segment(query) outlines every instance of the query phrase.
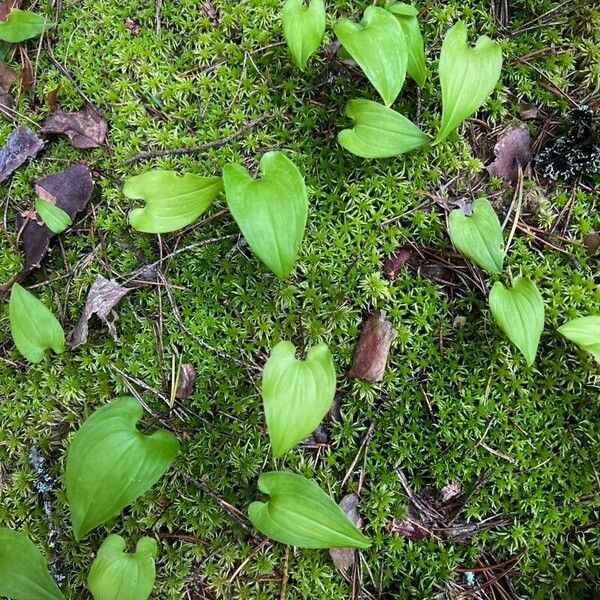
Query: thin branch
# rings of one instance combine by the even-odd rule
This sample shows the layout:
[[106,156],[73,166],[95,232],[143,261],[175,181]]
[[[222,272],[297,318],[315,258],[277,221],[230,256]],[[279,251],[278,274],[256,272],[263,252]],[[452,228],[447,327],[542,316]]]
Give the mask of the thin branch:
[[153,151],[143,151],[125,160],[124,165],[143,160],[170,155],[181,155],[197,153],[208,149],[221,147],[230,142],[235,140],[251,129],[268,119],[273,114],[264,112],[261,116],[245,124],[239,129],[233,133],[220,139],[207,142],[194,146]]

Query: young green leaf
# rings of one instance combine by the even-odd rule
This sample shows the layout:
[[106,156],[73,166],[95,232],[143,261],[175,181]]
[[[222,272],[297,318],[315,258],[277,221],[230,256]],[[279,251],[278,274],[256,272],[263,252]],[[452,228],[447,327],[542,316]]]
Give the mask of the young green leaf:
[[282,13],[282,21],[284,36],[293,59],[297,66],[303,71],[308,60],[318,48],[324,36],[326,24],[326,12],[323,0],[310,0],[309,5],[305,5],[303,0],[286,0]]
[[558,328],[558,332],[565,337],[593,356],[596,361],[600,364],[600,315],[592,315],[584,317],[576,318],[569,321]]
[[339,144],[346,149],[356,155],[365,158],[382,158],[394,156],[409,152],[426,144],[431,139],[408,119],[397,112],[376,102],[363,99],[351,99],[346,106],[346,113],[355,123],[353,129],[345,129],[339,132],[337,139]]
[[57,234],[61,233],[73,223],[69,215],[59,207],[41,198],[36,198],[35,203],[36,211],[44,223],[53,233]]
[[276,275],[283,279],[291,274],[300,249],[306,223],[308,207],[307,193],[303,177],[294,163],[281,152],[275,151],[264,154],[260,161],[262,177],[256,181],[242,165],[227,164],[222,171],[227,203],[233,216],[251,249]]
[[45,560],[38,548],[24,535],[7,528],[0,528],[0,596],[16,600],[64,600],[64,596],[49,573]]
[[67,457],[66,470],[66,491],[75,538],[79,540],[91,530],[115,516],[125,507],[133,502],[152,487],[167,470],[178,452],[178,441],[172,433],[160,429],[148,436],[138,431],[136,425],[143,413],[141,405],[131,396],[116,399],[95,411],[86,421],[72,439]]
[[427,70],[425,57],[424,44],[417,16],[418,12],[414,6],[393,0],[386,5],[386,9],[394,14],[398,20],[402,28],[406,41],[408,52],[407,73],[421,88],[424,84],[427,76]]
[[59,354],[64,351],[65,343],[63,328],[50,310],[31,293],[16,283],[12,287],[9,303],[9,317],[12,337],[19,352],[28,360],[33,363],[39,363],[43,358],[45,350],[50,348]]
[[271,539],[294,546],[305,548],[320,548],[349,547],[365,549],[370,546],[370,541],[361,533],[333,500],[313,481],[289,472],[282,471],[264,473],[259,477],[258,486],[261,491],[270,496],[268,502],[253,502],[249,507],[249,518],[256,528]]
[[370,6],[365,10],[363,18],[359,24],[347,19],[341,19],[333,30],[344,48],[360,67],[380,95],[387,106],[391,105],[397,97],[402,88],[405,79],[408,59],[408,51],[402,28],[395,16],[381,7]]
[[21,10],[17,8],[12,8],[5,21],[0,21],[0,40],[12,43],[18,43],[39,36],[46,30],[53,26],[46,18],[29,11]]
[[503,268],[503,247],[504,243],[501,225],[494,209],[486,198],[477,198],[472,205],[472,214],[467,215],[459,208],[452,210],[449,215],[449,233],[454,246],[465,256],[489,273],[501,273]]
[[335,368],[330,350],[324,342],[311,348],[307,353],[305,360],[298,360],[295,356],[296,347],[290,342],[282,341],[275,346],[264,368],[262,384],[262,394],[267,425],[274,457],[279,457],[293,447],[316,429],[332,405],[336,387],[336,379]]
[[474,47],[470,47],[467,41],[467,28],[463,22],[457,22],[447,33],[443,41],[439,65],[439,74],[442,90],[442,116],[440,129],[434,143],[441,142],[466,119],[474,113],[482,106],[493,91],[500,77],[502,66],[502,53],[499,45],[486,36],[479,37]]
[[129,214],[129,222],[133,229],[146,233],[165,233],[180,229],[194,222],[201,214],[207,210],[222,187],[221,177],[202,177],[189,173],[180,177],[174,171],[152,170],[137,176],[126,179],[123,192],[128,198],[145,200],[145,207],[131,210]]
[[139,540],[134,553],[126,553],[126,541],[121,536],[112,534],[108,536],[100,548],[90,570],[88,577],[88,587],[95,600],[147,600],[151,593],[155,580],[155,559],[157,552],[157,544],[153,538],[144,537]]
[[512,288],[507,290],[499,281],[493,285],[489,295],[489,303],[493,317],[505,334],[524,355],[529,366],[534,362],[540,338],[544,325],[544,304],[543,299],[536,285],[529,280],[519,276],[515,278]]

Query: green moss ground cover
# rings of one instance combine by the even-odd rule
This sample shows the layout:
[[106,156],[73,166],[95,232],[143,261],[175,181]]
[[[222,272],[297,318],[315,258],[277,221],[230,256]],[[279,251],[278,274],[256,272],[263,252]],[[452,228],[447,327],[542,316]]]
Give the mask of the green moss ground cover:
[[[500,86],[479,116],[486,124],[471,123],[436,149],[387,160],[365,161],[338,148],[331,134],[348,123],[342,113],[348,97],[377,98],[367,82],[336,71],[322,52],[305,75],[295,69],[282,42],[278,0],[214,1],[220,17],[216,25],[195,0],[163,1],[157,37],[154,5],[131,0],[62,2],[52,51],[109,121],[111,148],[81,153],[59,139],[3,186],[5,222],[0,253],[2,281],[22,266],[13,225],[16,212],[33,205],[33,180],[84,158],[94,171],[97,186],[88,214],[61,241],[27,284],[58,312],[66,330],[76,325],[90,285],[98,275],[126,277],[132,270],[161,257],[157,237],[132,233],[125,218],[131,204],[121,195],[123,177],[157,166],[206,175],[218,173],[229,160],[253,166],[266,149],[285,149],[305,174],[311,195],[308,231],[294,276],[281,283],[245,250],[228,256],[235,238],[172,257],[164,273],[190,333],[244,363],[261,365],[275,343],[284,338],[306,346],[325,340],[332,348],[339,375],[341,418],[331,428],[329,444],[317,451],[297,448],[276,462],[269,458],[260,397],[245,367],[202,346],[181,330],[163,287],[139,286],[118,305],[118,340],[96,323],[87,346],[26,368],[10,342],[6,307],[0,313],[0,525],[21,529],[44,548],[48,526],[34,486],[35,474],[27,456],[35,440],[54,478],[61,480],[68,437],[94,408],[129,391],[120,371],[159,389],[168,378],[175,352],[198,367],[196,393],[173,412],[155,395],[136,386],[150,409],[180,435],[183,446],[176,468],[123,515],[76,545],[71,535],[64,493],[59,485],[55,500],[65,592],[86,599],[84,579],[94,553],[109,530],[133,540],[146,533],[160,540],[156,598],[277,598],[287,571],[287,598],[346,599],[352,590],[323,551],[289,551],[277,543],[261,546],[216,500],[214,495],[243,511],[257,497],[256,480],[260,471],[284,467],[315,479],[337,499],[359,488],[365,531],[375,542],[362,556],[362,586],[377,598],[430,598],[452,578],[455,567],[471,566],[484,546],[500,561],[521,556],[511,578],[522,598],[593,598],[600,587],[600,413],[598,367],[554,331],[567,319],[600,311],[599,267],[581,246],[552,241],[570,255],[518,233],[507,256],[507,265],[538,283],[546,304],[546,325],[537,362],[530,369],[490,320],[486,300],[474,284],[450,290],[404,269],[392,283],[383,277],[382,260],[407,241],[449,250],[443,211],[428,198],[447,184],[450,197],[488,192],[502,216],[511,202],[511,191],[484,181],[480,158],[494,140],[491,130],[518,116],[520,103],[533,103],[557,118],[572,106],[554,85],[579,102],[597,103],[600,86],[600,10],[588,2],[521,1],[513,3],[507,31],[498,26],[488,1],[421,2],[421,20],[432,68],[445,30],[460,17],[472,30],[502,40],[506,63]],[[467,490],[484,475],[485,482],[468,502],[462,515],[476,521],[495,514],[507,518],[510,524],[455,545],[431,539],[409,541],[385,528],[406,515],[407,502],[394,467],[401,466],[416,489],[431,493],[458,479]],[[580,242],[587,232],[600,229],[599,199],[591,187],[540,187],[530,181],[523,217],[531,225],[550,229],[560,213],[570,215],[564,236]],[[384,381],[377,386],[346,378],[363,318],[372,308],[384,309],[399,332]],[[271,116],[240,140],[203,153],[126,166],[122,162],[136,151],[190,145],[223,137],[266,112]],[[162,253],[208,238],[238,233],[221,194],[205,220],[182,233],[162,236]],[[35,96],[39,101],[60,82],[59,102],[64,109],[79,109],[83,99],[41,48]],[[420,118],[424,129],[434,130],[439,115],[439,91],[434,69],[421,94]],[[329,2],[329,37],[334,18],[358,13],[367,3]],[[40,123],[50,110],[21,98],[23,121]],[[415,118],[417,89],[408,81],[397,107]],[[373,421],[372,439],[342,488],[341,483]],[[204,483],[212,495],[185,480],[184,473]],[[141,27],[137,36],[124,25],[128,16]],[[3,122],[0,135],[4,140],[13,126]]]

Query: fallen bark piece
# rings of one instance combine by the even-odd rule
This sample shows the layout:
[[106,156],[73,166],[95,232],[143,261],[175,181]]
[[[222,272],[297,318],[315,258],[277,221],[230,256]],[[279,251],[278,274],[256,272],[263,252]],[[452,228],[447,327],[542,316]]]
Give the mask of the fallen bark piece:
[[44,143],[35,133],[25,126],[19,125],[9,136],[4,147],[0,151],[0,182],[5,181],[15,170],[29,159],[35,157],[39,151],[43,148]]
[[97,111],[92,107],[88,105],[84,109],[74,112],[66,112],[60,109],[55,109],[45,122],[41,131],[46,134],[63,134],[69,139],[74,147],[80,149],[88,149],[102,146],[105,140],[107,132],[107,123]]
[[113,339],[116,339],[117,334],[114,322],[108,320],[108,316],[116,305],[131,289],[122,286],[115,281],[99,276],[91,286],[86,302],[83,313],[77,326],[69,333],[68,338],[69,346],[73,349],[82,345],[88,340],[89,326],[88,328],[90,318],[95,314],[106,324]]
[[385,312],[377,310],[369,317],[362,330],[353,359],[353,363],[349,374],[353,377],[364,379],[373,383],[381,381],[383,378],[391,345],[397,334],[391,323],[386,320]]
[[519,176],[519,167],[524,171],[530,163],[532,159],[531,144],[531,139],[528,127],[525,123],[519,123],[521,124],[508,126],[500,136],[494,148],[495,157],[495,161],[486,168],[491,175],[498,177],[514,185],[517,185]]
[[[85,208],[91,196],[94,183],[90,169],[82,164],[76,164],[65,170],[40,179],[35,182],[36,193],[42,198],[66,212],[73,222],[78,213]],[[25,213],[17,216],[17,228],[25,253],[25,272],[29,272],[38,266],[48,250],[50,240],[56,235],[42,223],[31,217],[30,213]]]
[[[330,548],[329,553],[336,568],[341,571],[346,571],[353,566],[355,559],[355,548]],[[348,494],[340,501],[339,506],[357,528],[361,529],[362,520],[358,511],[358,506],[359,500],[357,494]]]

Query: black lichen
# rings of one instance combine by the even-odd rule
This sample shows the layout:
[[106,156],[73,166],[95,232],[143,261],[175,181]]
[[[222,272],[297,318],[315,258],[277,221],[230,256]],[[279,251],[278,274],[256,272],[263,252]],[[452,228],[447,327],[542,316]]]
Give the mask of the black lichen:
[[586,105],[568,112],[568,117],[570,124],[565,134],[557,138],[543,149],[538,155],[536,162],[537,170],[544,176],[556,180],[562,180],[567,181],[581,177],[589,176],[600,173],[600,121]]

